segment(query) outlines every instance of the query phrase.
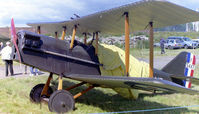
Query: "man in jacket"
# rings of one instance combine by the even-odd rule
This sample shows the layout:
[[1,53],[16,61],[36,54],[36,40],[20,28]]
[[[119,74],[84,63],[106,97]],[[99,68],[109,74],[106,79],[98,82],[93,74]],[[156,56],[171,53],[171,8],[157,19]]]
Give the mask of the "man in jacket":
[[6,47],[3,48],[0,53],[3,61],[5,62],[6,69],[6,73],[5,73],[7,77],[8,75],[8,66],[10,69],[10,73],[12,77],[13,75],[13,59],[12,61],[13,56],[13,52],[10,42],[6,42]]
[[162,37],[160,41],[161,54],[164,54],[165,53],[164,46],[164,45],[166,42]]

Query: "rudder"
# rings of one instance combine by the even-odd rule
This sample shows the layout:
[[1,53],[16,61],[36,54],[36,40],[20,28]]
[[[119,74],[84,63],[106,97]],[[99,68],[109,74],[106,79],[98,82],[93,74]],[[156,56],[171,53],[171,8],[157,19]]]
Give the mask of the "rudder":
[[[182,52],[178,55],[164,67],[163,66],[162,71],[164,71],[164,72],[178,76],[193,77],[196,60],[196,56],[191,53],[187,52]],[[176,78],[172,78],[172,81],[183,86],[187,88],[190,88],[191,86],[191,82],[188,80],[181,80]]]

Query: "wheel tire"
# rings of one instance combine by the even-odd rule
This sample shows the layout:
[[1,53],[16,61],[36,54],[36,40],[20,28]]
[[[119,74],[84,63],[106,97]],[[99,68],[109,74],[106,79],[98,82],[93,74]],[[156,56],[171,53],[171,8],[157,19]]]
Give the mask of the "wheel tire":
[[58,113],[65,113],[71,110],[73,110],[75,106],[75,102],[73,97],[71,93],[65,90],[58,90],[56,91],[50,96],[48,104],[48,107],[50,111]]
[[[46,84],[39,84],[35,86],[34,86],[30,92],[30,96],[29,94],[30,98],[30,99],[32,102],[39,103],[41,102],[41,93],[45,85]],[[48,89],[48,95],[51,95],[53,92],[53,90],[50,86]]]
[[186,45],[184,45],[184,49],[188,49],[188,46]]

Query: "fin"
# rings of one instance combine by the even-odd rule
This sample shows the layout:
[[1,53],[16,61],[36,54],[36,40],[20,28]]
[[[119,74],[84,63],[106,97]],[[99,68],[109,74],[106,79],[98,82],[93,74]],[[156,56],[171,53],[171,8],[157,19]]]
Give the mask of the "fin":
[[176,77],[177,78],[172,77],[172,81],[183,86],[187,88],[191,88],[191,81],[189,79],[185,80],[182,80],[178,78],[177,77],[178,76],[193,77],[195,67],[196,59],[195,55],[191,54],[193,53],[186,52],[182,52],[177,56],[165,66],[162,70],[163,71],[170,74],[176,75]]

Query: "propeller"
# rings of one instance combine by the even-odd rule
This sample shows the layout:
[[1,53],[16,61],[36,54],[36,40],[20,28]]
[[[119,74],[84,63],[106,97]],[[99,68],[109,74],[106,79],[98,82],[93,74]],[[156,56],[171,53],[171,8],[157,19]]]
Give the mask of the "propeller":
[[19,61],[21,64],[21,55],[20,57],[19,49],[17,43],[17,39],[18,39],[16,34],[15,23],[14,25],[14,20],[12,17],[11,22],[11,36],[12,40],[11,40],[13,43],[16,49],[18,57],[19,57]]

